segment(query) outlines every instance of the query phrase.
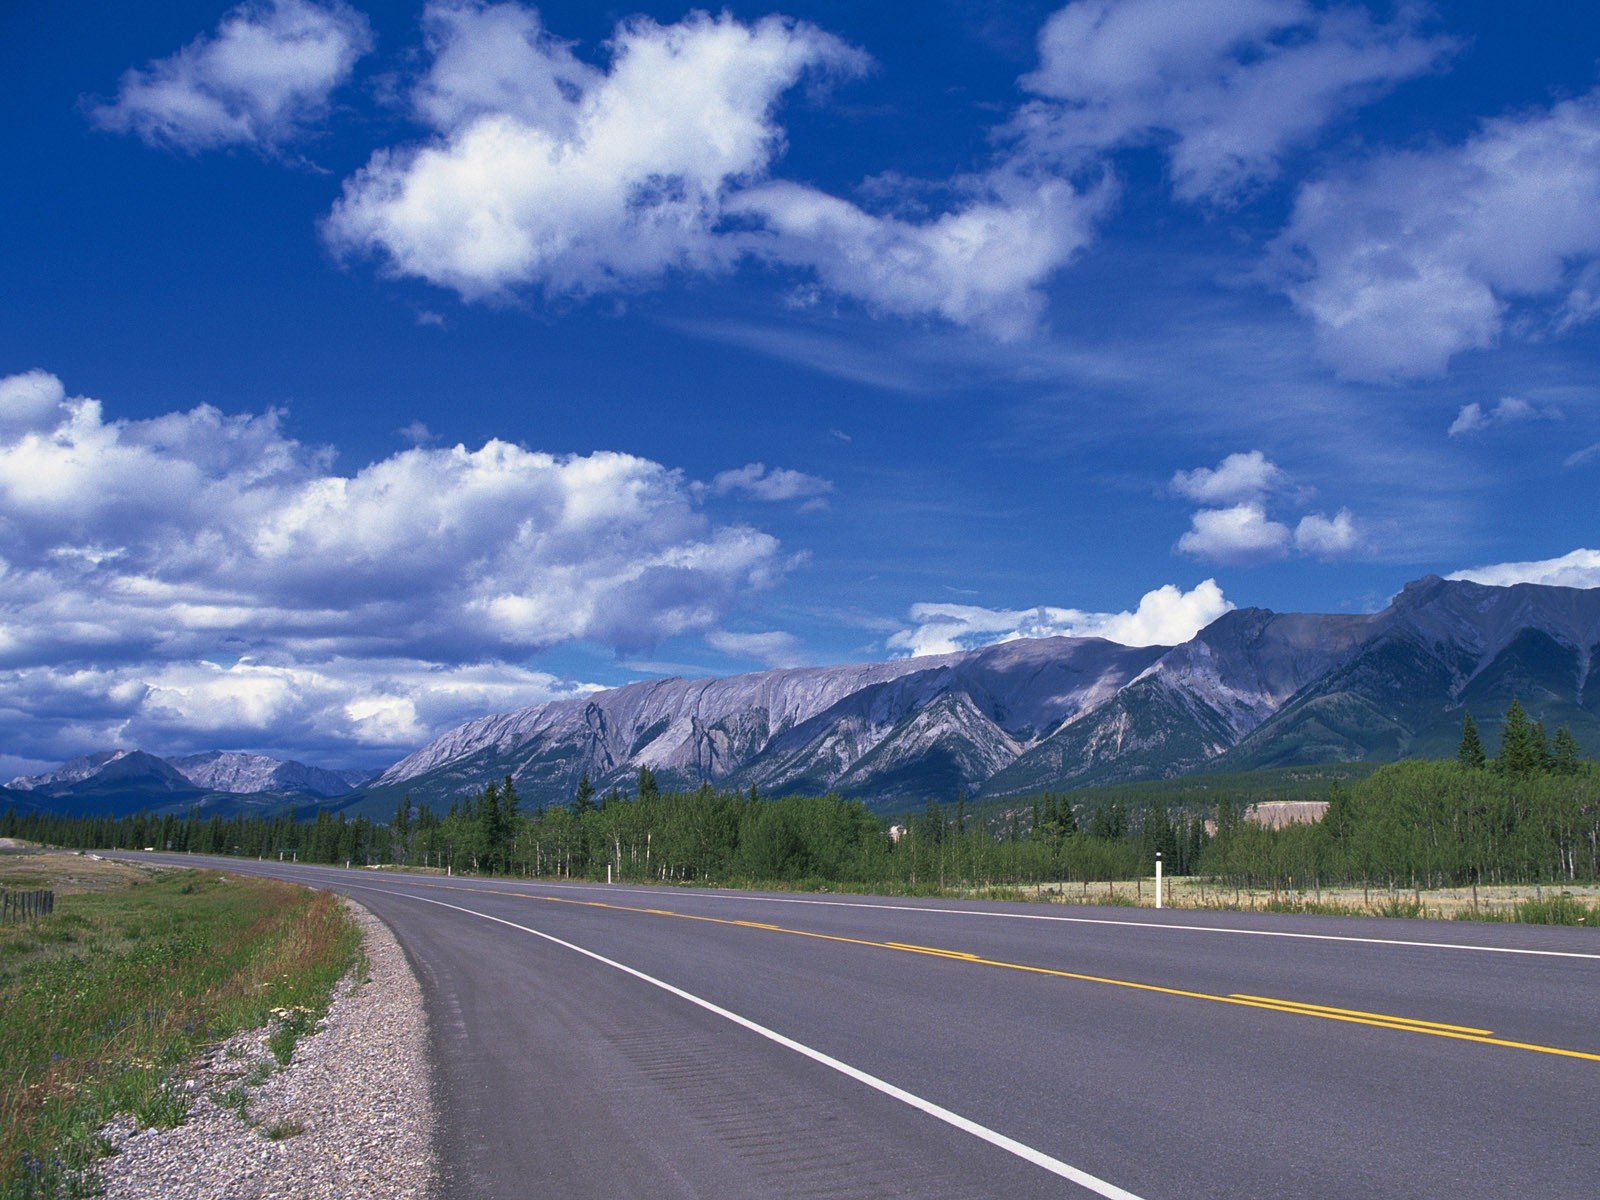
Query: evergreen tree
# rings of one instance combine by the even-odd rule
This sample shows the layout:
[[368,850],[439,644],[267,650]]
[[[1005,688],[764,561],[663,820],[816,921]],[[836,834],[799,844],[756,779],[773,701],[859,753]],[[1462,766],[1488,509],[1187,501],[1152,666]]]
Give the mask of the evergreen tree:
[[1129,824],[1126,806],[1122,798],[1118,796],[1113,802],[1109,810],[1108,819],[1109,829],[1108,836],[1115,840],[1127,836]]
[[1559,726],[1554,737],[1551,768],[1554,773],[1560,775],[1577,775],[1581,769],[1581,760],[1577,744],[1570,728],[1565,725]]
[[478,868],[493,872],[504,868],[505,825],[499,785],[491,782],[483,791],[476,806],[474,857]]
[[1465,712],[1464,717],[1462,734],[1457,756],[1461,767],[1470,770],[1481,770],[1487,766],[1487,757],[1476,725],[1470,712]]
[[1503,720],[1500,751],[1494,762],[1496,771],[1506,776],[1525,777],[1538,773],[1542,766],[1542,757],[1533,727],[1519,701],[1514,698]]
[[1550,773],[1553,763],[1549,740],[1543,722],[1533,722],[1529,730],[1533,756],[1537,773],[1544,774]]
[[640,766],[637,781],[637,792],[639,800],[650,800],[658,798],[660,794],[654,772],[647,766]]
[[590,780],[588,772],[584,771],[580,778],[571,807],[574,815],[580,817],[592,810],[595,806],[595,790]]

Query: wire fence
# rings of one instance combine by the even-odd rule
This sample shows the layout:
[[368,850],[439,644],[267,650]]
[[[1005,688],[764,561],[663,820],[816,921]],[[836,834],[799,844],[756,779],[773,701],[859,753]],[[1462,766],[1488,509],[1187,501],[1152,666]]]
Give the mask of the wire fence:
[[0,925],[42,918],[54,913],[54,890],[38,889],[23,891],[0,891]]

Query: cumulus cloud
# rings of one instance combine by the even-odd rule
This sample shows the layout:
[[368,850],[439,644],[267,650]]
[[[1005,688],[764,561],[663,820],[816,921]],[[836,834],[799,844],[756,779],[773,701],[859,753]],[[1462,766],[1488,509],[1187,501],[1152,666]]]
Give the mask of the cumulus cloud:
[[1296,550],[1322,558],[1333,558],[1347,554],[1360,547],[1362,539],[1350,510],[1342,508],[1331,518],[1320,512],[1307,514],[1296,525],[1293,539]]
[[1270,494],[1285,490],[1289,485],[1289,475],[1258,450],[1227,455],[1216,468],[1202,468],[1174,473],[1171,486],[1177,493],[1202,504],[1225,505],[1259,500]]
[[123,73],[115,100],[90,109],[91,118],[103,128],[136,135],[148,143],[192,152],[235,145],[272,149],[294,139],[325,114],[331,94],[349,78],[356,61],[372,48],[373,36],[366,17],[339,0],[272,0],[242,4],[225,15],[213,33],[201,36],[171,56]]
[[557,38],[544,29],[539,12],[516,3],[480,3],[475,0],[430,3],[423,11],[424,38],[431,57],[430,68],[411,93],[412,109],[425,124],[444,133],[459,128],[481,115],[510,114],[531,125],[555,128],[569,135],[576,129],[578,108],[571,100],[603,83],[603,73],[576,58],[572,43]]
[[[602,72],[577,63],[568,44],[544,36],[535,14],[518,6],[431,6],[428,11],[435,65],[415,98],[419,110],[441,130],[432,143],[380,153],[347,184],[324,229],[336,248],[377,253],[394,273],[420,277],[471,298],[502,295],[530,285],[550,296],[577,296],[649,284],[673,269],[712,271],[726,268],[740,253],[741,239],[719,236],[726,196],[737,184],[765,176],[785,140],[773,114],[780,97],[807,76],[858,72],[866,62],[859,52],[813,26],[774,16],[746,25],[726,15],[692,14],[673,26],[638,17],[619,25],[610,43],[610,71]],[[494,55],[481,61],[475,48],[493,42]]]
[[1491,120],[1463,143],[1424,150],[1387,153],[1300,188],[1289,224],[1277,242],[1284,287],[1294,304],[1315,322],[1319,351],[1343,376],[1380,381],[1442,374],[1453,355],[1494,344],[1514,305],[1544,306],[1557,328],[1567,322],[1593,276],[1583,273],[1600,255],[1600,125],[1600,92],[1533,113]]
[[1218,509],[1202,509],[1191,516],[1191,528],[1180,537],[1176,549],[1199,558],[1233,564],[1252,564],[1286,557],[1293,543],[1293,535],[1287,526],[1269,518],[1263,505],[1253,501]]
[[409,752],[438,732],[475,716],[594,690],[535,670],[499,662],[449,666],[406,659],[334,659],[311,665],[246,658],[226,664],[204,661],[65,667],[44,665],[0,672],[13,705],[0,714],[9,744],[36,760],[59,761],[95,748],[142,745],[170,754],[228,748],[347,764],[354,758],[373,765]]
[[1462,407],[1448,430],[1448,435],[1454,437],[1482,431],[1495,426],[1539,420],[1560,420],[1563,415],[1559,409],[1552,406],[1537,406],[1516,397],[1504,397],[1490,409],[1475,401]]
[[1228,454],[1216,467],[1176,471],[1170,485],[1174,493],[1206,506],[1191,515],[1191,528],[1181,536],[1175,548],[1180,552],[1211,561],[1247,565],[1285,558],[1295,551],[1326,559],[1348,554],[1361,547],[1363,541],[1352,512],[1342,507],[1332,518],[1321,512],[1304,514],[1294,527],[1269,515],[1269,503],[1302,505],[1313,493],[1310,489],[1296,488],[1289,474],[1259,451]]
[[1116,190],[1108,178],[1084,192],[1063,180],[1043,179],[1003,169],[963,181],[960,199],[953,210],[919,222],[871,212],[853,203],[804,185],[781,181],[745,190],[730,201],[729,211],[758,218],[767,236],[752,241],[753,253],[811,271],[826,290],[859,300],[873,310],[903,316],[930,314],[980,329],[1001,340],[1019,339],[1037,327],[1044,305],[1042,285],[1091,242],[1096,221],[1108,210]]
[[719,630],[707,633],[705,641],[716,650],[732,658],[753,660],[771,667],[793,667],[803,665],[807,660],[802,647],[795,635],[782,631],[756,632],[732,632]]
[[847,298],[873,311],[909,317],[934,316],[1011,339],[1033,330],[1043,306],[1042,284],[1085,246],[1116,192],[1109,179],[1087,188],[1009,161],[940,185],[949,198],[944,211],[913,220],[773,176],[786,142],[777,105],[799,82],[861,73],[866,55],[812,25],[774,16],[751,23],[694,12],[672,26],[637,17],[616,27],[605,70],[586,63],[523,5],[459,2],[431,4],[424,14],[432,65],[411,96],[415,114],[437,134],[426,143],[381,152],[347,183],[323,230],[341,254],[374,254],[391,273],[425,279],[473,301],[533,291],[547,298],[579,297],[655,286],[671,272],[720,273],[744,261],[793,269],[810,281],[808,294]]
[[1229,200],[1253,183],[1272,177],[1284,152],[1302,144],[1339,115],[1434,67],[1454,46],[1448,39],[1422,35],[1409,8],[1390,23],[1377,23],[1364,8],[1336,6],[1320,10],[1298,0],[1079,0],[1055,12],[1039,34],[1040,66],[1021,82],[1039,98],[1024,108],[1012,128],[1033,153],[1073,161],[1128,143],[1157,142],[1166,148],[1174,190],[1185,199]]
[[1454,580],[1465,580],[1493,586],[1509,586],[1521,583],[1528,583],[1577,588],[1600,588],[1600,550],[1581,548],[1553,559],[1495,564],[1458,571],[1447,577]]
[[1186,592],[1171,583],[1146,593],[1133,611],[1102,613],[1046,606],[1022,610],[1003,610],[949,603],[918,603],[909,612],[914,627],[897,632],[888,639],[889,648],[913,656],[950,653],[1023,638],[1059,636],[1098,637],[1132,646],[1180,644],[1233,607],[1214,580],[1208,579]]
[[[68,397],[53,377],[37,372],[0,381],[0,672],[98,672],[128,663],[116,686],[137,690],[204,661],[265,664],[218,678],[247,681],[252,696],[288,687],[285,672],[313,667],[327,679],[348,678],[351,670],[316,664],[412,662],[418,680],[438,666],[466,669],[579,638],[632,651],[676,634],[714,629],[743,596],[772,582],[785,566],[775,538],[745,525],[714,525],[699,508],[696,486],[657,462],[617,453],[555,456],[494,440],[478,449],[414,447],[347,474],[333,471],[330,454],[286,437],[278,414],[228,416],[209,406],[141,421],[108,420],[95,400]],[[406,725],[394,704],[368,696],[366,715],[344,721],[346,732]],[[174,707],[154,692],[139,704]]]

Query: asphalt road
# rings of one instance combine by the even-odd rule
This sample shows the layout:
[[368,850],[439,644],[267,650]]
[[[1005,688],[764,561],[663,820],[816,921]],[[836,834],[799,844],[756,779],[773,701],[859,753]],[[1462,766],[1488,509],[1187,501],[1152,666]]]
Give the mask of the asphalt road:
[[453,1197],[663,1198],[1128,1196],[1155,1198],[1563,1197],[1600,1196],[1600,933],[1528,927],[812,896],[451,879],[226,860],[224,870],[267,873],[348,893],[391,925],[422,980],[436,1046],[442,1104],[441,1154]]

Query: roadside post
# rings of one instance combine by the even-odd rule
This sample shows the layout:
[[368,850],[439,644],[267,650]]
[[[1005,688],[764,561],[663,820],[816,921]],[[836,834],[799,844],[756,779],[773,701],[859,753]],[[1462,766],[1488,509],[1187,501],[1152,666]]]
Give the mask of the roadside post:
[[1163,906],[1163,897],[1162,890],[1163,870],[1162,853],[1158,850],[1155,855],[1155,908],[1160,910]]

